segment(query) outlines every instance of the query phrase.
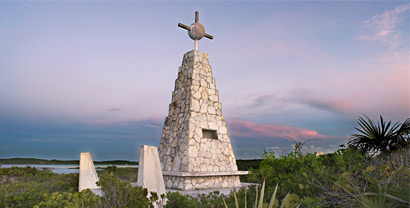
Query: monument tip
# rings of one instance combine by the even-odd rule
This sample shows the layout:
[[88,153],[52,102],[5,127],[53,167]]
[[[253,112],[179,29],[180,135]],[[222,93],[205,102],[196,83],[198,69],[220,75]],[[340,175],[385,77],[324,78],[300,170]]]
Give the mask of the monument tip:
[[184,29],[188,30],[188,34],[191,39],[194,40],[195,44],[195,46],[194,50],[197,50],[198,46],[198,40],[203,39],[201,38],[205,37],[212,40],[213,38],[213,36],[206,33],[205,34],[205,29],[203,25],[199,23],[199,13],[197,10],[195,13],[195,22],[193,23],[189,26],[187,26],[181,23],[178,23],[178,26]]

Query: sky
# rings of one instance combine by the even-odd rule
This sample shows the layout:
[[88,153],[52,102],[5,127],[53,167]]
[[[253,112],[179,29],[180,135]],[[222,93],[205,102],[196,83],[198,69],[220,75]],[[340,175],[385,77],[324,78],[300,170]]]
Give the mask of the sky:
[[78,159],[81,152],[90,152],[95,160],[138,160],[139,145],[159,146],[164,119],[167,115],[175,80],[184,53],[193,50],[194,44],[184,29],[177,27],[178,22],[188,25],[194,22],[194,12],[199,11],[199,20],[205,27],[207,33],[214,36],[214,40],[204,39],[199,41],[199,50],[208,54],[236,159],[260,158],[264,150],[282,154],[290,152],[294,143],[289,138],[302,142],[313,139],[305,144],[302,150],[306,152],[333,152],[356,132],[356,118],[366,115],[375,120],[381,115],[387,120],[401,122],[410,117],[410,78],[409,1],[202,1],[198,2],[176,1],[149,2],[139,1],[0,1],[0,158],[31,157],[47,159]]

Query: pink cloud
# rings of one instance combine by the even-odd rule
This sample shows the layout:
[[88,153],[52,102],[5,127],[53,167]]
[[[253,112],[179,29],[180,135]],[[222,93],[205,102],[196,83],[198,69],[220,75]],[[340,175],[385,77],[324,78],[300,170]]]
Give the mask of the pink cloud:
[[316,131],[303,128],[277,125],[273,124],[266,124],[247,121],[239,120],[230,120],[227,122],[230,131],[230,135],[241,137],[260,137],[281,138],[285,138],[290,137],[298,141],[304,141],[308,139],[329,139],[336,138],[336,136],[323,135],[316,132]]
[[409,10],[409,5],[405,4],[396,7],[395,9],[386,11],[381,14],[377,14],[362,23],[363,30],[362,32],[363,34],[359,36],[359,39],[366,40],[375,40],[388,41],[397,38],[400,34],[397,29],[397,26],[402,23],[405,19],[405,15],[407,10]]
[[115,107],[117,108],[111,108],[106,111],[113,112],[122,110],[122,108]]
[[[282,24],[273,19],[269,19],[251,25],[251,27],[234,35],[227,40],[229,44],[235,44],[240,42],[241,44],[240,50],[230,51],[225,47],[226,51],[220,51],[226,60],[228,58],[234,62],[238,60],[246,61],[261,60],[280,60],[288,58],[294,60],[305,60],[313,62],[320,63],[325,59],[329,58],[329,54],[324,50],[320,49],[315,43],[306,39],[306,35],[300,38],[300,30],[290,29],[287,24]],[[258,56],[249,56],[248,51],[258,51]],[[265,31],[262,33],[259,31]]]
[[[399,63],[387,64],[374,62],[374,64],[366,66],[366,68],[358,69],[354,76],[349,73],[341,73],[327,76],[325,81],[321,83],[327,88],[318,87],[314,89],[306,90],[309,87],[303,87],[304,89],[296,93],[295,99],[303,103],[319,109],[328,110],[353,116],[355,117],[359,115],[366,114],[370,116],[387,115],[391,116],[394,120],[406,118],[409,116],[410,101],[409,100],[410,96],[409,81],[409,66],[408,62],[402,60],[398,60]],[[313,83],[308,86],[313,86]],[[379,66],[374,65],[379,64]]]

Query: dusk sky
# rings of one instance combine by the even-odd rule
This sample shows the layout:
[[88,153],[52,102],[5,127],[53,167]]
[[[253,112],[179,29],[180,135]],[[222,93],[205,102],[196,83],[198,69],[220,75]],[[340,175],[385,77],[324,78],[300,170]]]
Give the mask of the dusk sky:
[[264,150],[273,150],[278,153],[291,151],[293,142],[286,137],[300,141],[315,139],[304,146],[303,150],[309,152],[333,152],[354,133],[358,116],[366,115],[375,120],[381,115],[388,120],[401,122],[410,117],[410,80],[409,1],[403,1],[294,1],[237,2],[233,1],[192,2],[176,1],[152,2],[126,1],[0,1],[0,158],[27,157],[50,159],[79,159],[80,152],[90,152],[95,160],[138,160],[139,146],[144,144],[159,146],[164,119],[167,115],[175,80],[184,53],[193,49],[194,44],[185,30],[177,27],[178,22],[188,25],[194,22],[194,12],[199,11],[199,21],[205,26],[206,32],[214,36],[214,40],[205,39],[199,40],[199,50],[208,54],[236,159],[260,158]]

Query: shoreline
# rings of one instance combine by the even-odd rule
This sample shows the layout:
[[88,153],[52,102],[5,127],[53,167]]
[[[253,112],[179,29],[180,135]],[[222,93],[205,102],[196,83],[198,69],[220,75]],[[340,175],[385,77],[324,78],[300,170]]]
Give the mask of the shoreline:
[[[45,159],[29,158],[10,158],[6,159],[0,159],[0,165],[8,165],[12,164],[16,165],[20,164],[29,165],[77,165],[79,164],[79,160],[59,160],[53,159],[49,160]],[[94,164],[99,165],[138,165],[138,162],[134,161],[120,160],[113,160],[109,161],[94,161]]]

